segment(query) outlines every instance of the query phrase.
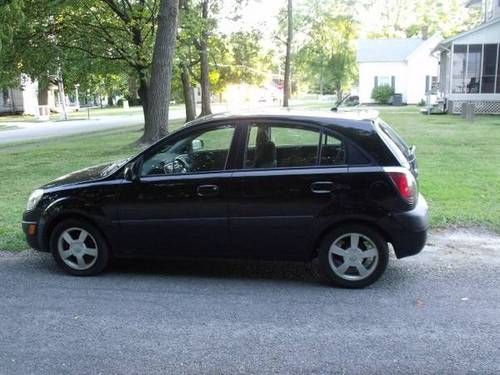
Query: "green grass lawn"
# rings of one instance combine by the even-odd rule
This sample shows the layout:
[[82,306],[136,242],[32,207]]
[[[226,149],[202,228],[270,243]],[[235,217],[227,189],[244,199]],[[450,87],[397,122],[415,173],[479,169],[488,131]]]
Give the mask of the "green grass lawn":
[[14,125],[4,124],[0,124],[0,131],[8,130],[12,130],[18,128],[18,127]]
[[408,143],[416,145],[420,172],[420,187],[430,204],[433,226],[460,225],[484,225],[500,232],[500,116],[478,116],[475,122],[470,123],[457,116],[446,115],[430,116],[396,113],[387,111],[381,111],[381,116],[404,136]]
[[[420,179],[421,189],[430,203],[433,226],[460,225],[484,225],[500,232],[500,116],[479,116],[474,123],[468,123],[457,116],[422,116],[415,107],[406,107],[406,111],[389,108],[381,110],[381,116],[401,132],[408,142],[416,145],[421,175]],[[0,147],[0,250],[20,250],[26,247],[20,227],[21,216],[29,193],[35,188],[61,175],[80,168],[125,157],[139,151],[130,145],[141,135],[139,127],[122,129]],[[171,129],[181,126],[181,121],[173,121]]]

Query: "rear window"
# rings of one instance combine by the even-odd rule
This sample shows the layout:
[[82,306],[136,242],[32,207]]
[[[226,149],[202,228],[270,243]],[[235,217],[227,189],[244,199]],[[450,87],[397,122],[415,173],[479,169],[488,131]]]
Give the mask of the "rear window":
[[410,159],[410,148],[401,136],[389,125],[382,120],[380,118],[378,122],[379,127],[384,134],[394,143],[405,157],[406,159]]

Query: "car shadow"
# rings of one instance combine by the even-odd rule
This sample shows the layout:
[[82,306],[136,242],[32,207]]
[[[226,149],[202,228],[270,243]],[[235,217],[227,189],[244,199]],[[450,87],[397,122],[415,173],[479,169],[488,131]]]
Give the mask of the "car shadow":
[[314,266],[310,263],[300,262],[289,262],[246,260],[196,259],[198,260],[184,259],[156,260],[134,259],[120,259],[114,261],[108,268],[107,272],[113,274],[119,273],[124,274],[162,275],[177,276],[230,279],[266,280],[285,281],[294,281],[312,284],[321,285],[315,274]]

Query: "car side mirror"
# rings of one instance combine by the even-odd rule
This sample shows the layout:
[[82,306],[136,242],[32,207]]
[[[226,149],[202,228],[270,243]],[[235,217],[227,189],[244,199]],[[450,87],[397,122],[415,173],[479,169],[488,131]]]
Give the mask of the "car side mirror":
[[131,182],[139,182],[140,178],[138,170],[138,165],[141,163],[136,162],[135,163],[131,163],[126,166],[124,170],[124,179]]
[[203,149],[204,147],[204,141],[200,139],[194,139],[191,144],[191,147],[192,151],[199,151]]

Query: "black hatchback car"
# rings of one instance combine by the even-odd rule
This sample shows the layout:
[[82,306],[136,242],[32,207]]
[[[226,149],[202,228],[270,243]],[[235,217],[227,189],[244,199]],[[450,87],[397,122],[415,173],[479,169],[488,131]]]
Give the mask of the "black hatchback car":
[[57,263],[72,275],[93,275],[102,271],[112,257],[213,257],[308,261],[318,257],[320,273],[325,280],[336,285],[355,288],[369,285],[381,276],[388,264],[390,242],[398,259],[419,253],[426,242],[428,223],[427,203],[418,190],[415,153],[393,129],[379,118],[360,113],[352,114],[279,112],[274,114],[213,115],[190,123],[128,160],[92,167],[66,175],[34,191],[29,198],[22,225],[31,248],[52,253]]

